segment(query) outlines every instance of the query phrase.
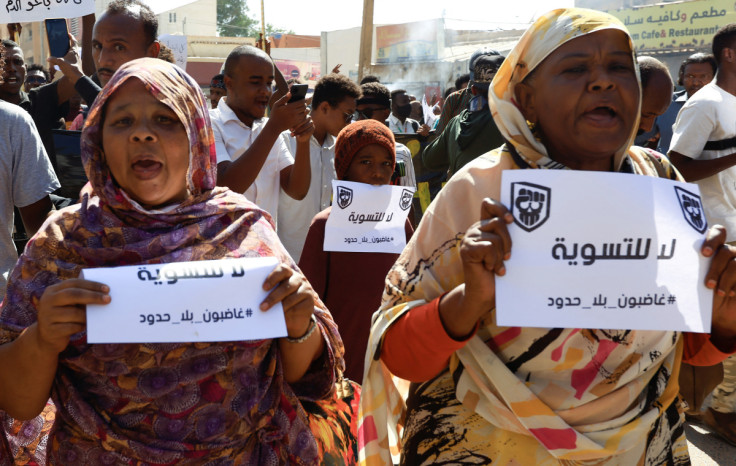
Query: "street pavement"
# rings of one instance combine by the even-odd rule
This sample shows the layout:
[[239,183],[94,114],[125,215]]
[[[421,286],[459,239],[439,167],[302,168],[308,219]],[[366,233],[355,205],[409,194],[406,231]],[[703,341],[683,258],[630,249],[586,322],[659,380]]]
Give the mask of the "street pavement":
[[685,429],[691,461],[693,466],[710,466],[714,465],[721,466],[736,466],[736,446],[733,446],[723,440],[717,435],[709,431],[707,427],[693,423],[687,423]]

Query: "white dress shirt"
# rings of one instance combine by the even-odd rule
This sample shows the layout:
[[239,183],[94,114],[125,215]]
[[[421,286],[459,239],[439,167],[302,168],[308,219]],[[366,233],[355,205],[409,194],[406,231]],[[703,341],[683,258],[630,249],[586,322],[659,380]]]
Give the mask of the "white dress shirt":
[[[226,103],[226,98],[222,98],[216,109],[210,109],[210,115],[215,139],[217,163],[236,160],[251,146],[260,133],[267,122],[267,118],[258,119],[249,127],[243,123]],[[277,221],[278,213],[281,170],[294,164],[294,158],[285,144],[283,139],[279,137],[273,146],[255,180],[247,190],[243,193],[246,198],[271,214],[275,223]]]
[[[299,201],[291,198],[282,189],[279,196],[279,222],[280,227],[278,234],[282,242],[295,261],[299,261],[306,237],[312,220],[315,215],[330,206],[332,195],[332,181],[337,179],[334,165],[335,147],[336,138],[328,133],[322,145],[312,136],[310,140],[310,156],[311,180],[308,192],[304,199]],[[296,139],[289,136],[289,132],[283,132],[281,138],[287,141],[292,154],[296,154]]]

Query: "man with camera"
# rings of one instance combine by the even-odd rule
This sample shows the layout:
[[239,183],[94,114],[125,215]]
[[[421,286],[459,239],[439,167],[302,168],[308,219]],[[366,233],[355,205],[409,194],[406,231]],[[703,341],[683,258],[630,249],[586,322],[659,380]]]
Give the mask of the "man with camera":
[[[300,200],[292,199],[282,190],[279,197],[279,223],[285,227],[278,230],[280,239],[295,261],[299,261],[307,234],[313,217],[330,205],[332,193],[332,181],[336,179],[334,163],[336,137],[340,131],[352,121],[356,106],[356,100],[360,95],[360,87],[345,76],[334,72],[323,76],[315,86],[310,113],[314,126],[314,132],[309,141],[309,155],[311,175],[311,182],[306,196]],[[285,140],[291,152],[295,153],[295,140],[286,134]]]
[[479,156],[503,144],[504,140],[494,122],[488,107],[487,95],[489,86],[504,59],[498,52],[485,48],[476,51],[471,57],[471,77],[469,89],[473,96],[469,102],[468,107],[450,121],[442,133],[423,150],[422,159],[425,168],[432,170],[446,170],[448,174],[448,179],[464,165]]

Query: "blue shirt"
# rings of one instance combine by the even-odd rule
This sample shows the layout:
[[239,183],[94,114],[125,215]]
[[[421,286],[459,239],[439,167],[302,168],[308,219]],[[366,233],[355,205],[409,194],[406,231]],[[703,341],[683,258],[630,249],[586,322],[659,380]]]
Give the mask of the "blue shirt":
[[673,101],[666,111],[655,120],[655,126],[659,131],[660,137],[657,149],[657,151],[666,155],[669,149],[673,133],[673,125],[675,124],[679,111],[687,100],[687,93],[683,91],[680,93],[676,93],[673,97]]

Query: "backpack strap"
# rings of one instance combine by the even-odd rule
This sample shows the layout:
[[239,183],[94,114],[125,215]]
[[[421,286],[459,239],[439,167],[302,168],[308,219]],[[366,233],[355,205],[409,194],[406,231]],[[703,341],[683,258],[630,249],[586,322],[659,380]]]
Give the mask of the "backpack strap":
[[705,145],[703,150],[724,150],[736,147],[736,136],[731,138],[715,141],[708,141]]

